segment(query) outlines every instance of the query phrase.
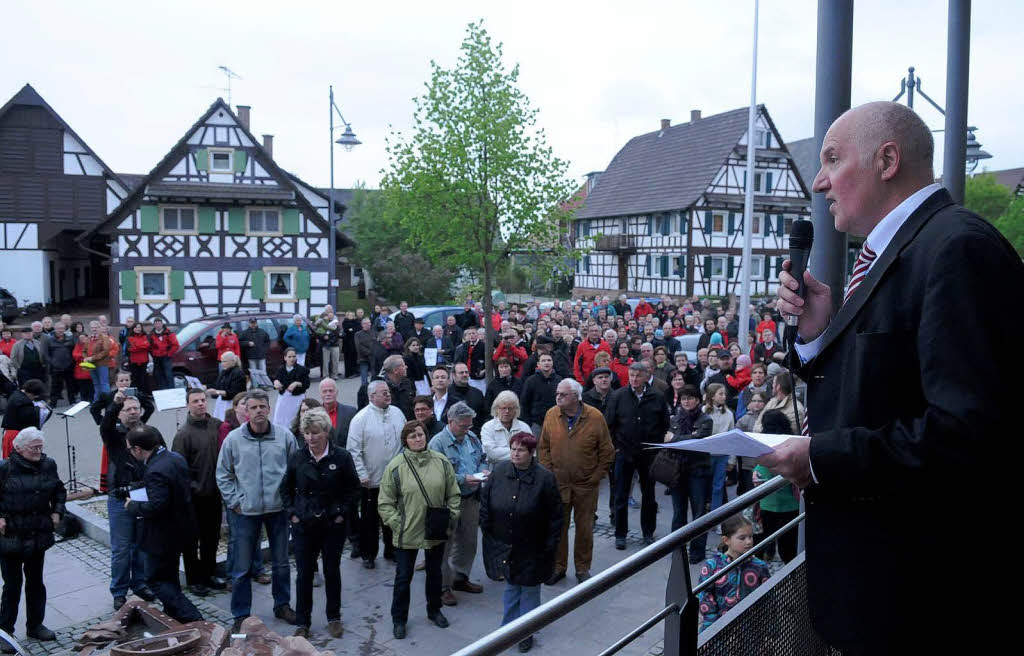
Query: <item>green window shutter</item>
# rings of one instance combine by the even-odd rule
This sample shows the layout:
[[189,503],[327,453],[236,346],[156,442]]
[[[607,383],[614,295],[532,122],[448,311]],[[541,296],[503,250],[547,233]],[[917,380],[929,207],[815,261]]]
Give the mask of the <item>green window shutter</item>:
[[764,193],[769,194],[772,192],[773,174],[772,172],[767,172],[766,176],[766,185]]
[[775,258],[775,272],[777,277],[782,272],[783,268],[783,263],[785,258],[780,256]]
[[197,171],[206,171],[208,168],[209,158],[207,149],[198,149],[195,153],[195,162]]
[[728,216],[728,234],[731,235],[735,232],[735,213],[730,212]]
[[215,225],[215,220],[216,212],[214,208],[210,207],[200,207],[198,211],[198,221],[197,226],[199,234],[212,234],[216,232]]
[[296,273],[296,299],[309,299],[311,295],[310,271],[298,270]]
[[647,276],[651,276],[652,266],[651,255],[645,255],[645,272]]
[[727,279],[730,280],[733,278],[735,269],[734,268],[734,264],[732,256],[727,256]]
[[712,212],[709,210],[705,211],[704,232],[706,234],[710,234],[712,231]]
[[738,221],[736,229],[736,232],[742,233],[745,228],[745,217],[742,213],[738,215]]
[[771,146],[771,132],[770,130],[766,130],[765,137],[765,148],[770,148]]
[[703,277],[705,281],[710,280],[712,276],[712,256],[705,256],[703,264]]
[[773,226],[771,217],[767,214],[765,214],[762,220],[763,222],[763,228],[764,236],[768,237],[772,236],[773,232]]
[[648,214],[647,219],[647,224],[646,235],[650,237],[653,233],[653,216]]
[[585,256],[584,255],[582,267],[583,265],[583,270],[586,274],[590,272],[590,256],[588,255],[589,256]]
[[661,235],[665,236],[669,235],[671,230],[670,215],[666,213],[662,215],[661,222],[662,222],[661,229]]
[[745,192],[746,189],[747,183],[747,174],[746,170],[744,170],[743,175],[743,181],[742,188]]
[[244,208],[229,208],[229,233],[237,235],[246,233],[246,212]]
[[779,236],[783,236],[785,233],[784,215],[780,214],[776,216],[776,234]]
[[251,272],[250,273],[250,286],[252,299],[257,300],[263,300],[265,297],[265,273],[261,270],[256,270]]
[[283,210],[282,217],[282,233],[285,235],[298,235],[300,231],[299,210],[294,208],[288,208]]
[[666,255],[661,257],[661,277],[668,277],[669,273],[669,266],[670,260],[669,256]]
[[590,236],[590,221],[585,220],[580,222],[583,237],[584,236]]
[[182,300],[184,297],[184,271],[180,270],[173,270],[169,272],[170,292],[170,300]]
[[233,168],[235,173],[244,173],[247,163],[247,153],[243,150],[235,150],[233,153]]
[[143,233],[157,233],[159,230],[159,207],[155,205],[144,205],[140,207],[140,228]]
[[120,273],[120,278],[121,300],[134,301],[137,297],[137,283],[136,272],[133,270],[122,270]]

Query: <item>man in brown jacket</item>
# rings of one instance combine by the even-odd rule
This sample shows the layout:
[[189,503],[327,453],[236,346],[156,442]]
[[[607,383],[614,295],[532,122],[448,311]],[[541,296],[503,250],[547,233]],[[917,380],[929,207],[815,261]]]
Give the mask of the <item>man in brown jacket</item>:
[[539,462],[555,474],[563,505],[562,532],[557,554],[554,574],[545,584],[552,585],[565,578],[568,558],[568,529],[571,513],[575,518],[574,564],[578,583],[589,579],[592,558],[594,518],[597,506],[599,485],[614,460],[615,452],[608,428],[601,412],[582,402],[582,385],[570,378],[564,378],[556,387],[556,406],[547,411],[542,427],[538,451]]
[[218,457],[218,437],[221,421],[207,413],[205,391],[201,389],[188,389],[187,394],[187,421],[177,430],[171,450],[183,456],[188,465],[191,482],[191,498],[196,516],[198,541],[184,551],[186,581],[192,593],[202,597],[208,594],[210,588],[222,590],[226,588],[226,581],[216,576],[216,553],[220,534],[222,503],[215,476]]

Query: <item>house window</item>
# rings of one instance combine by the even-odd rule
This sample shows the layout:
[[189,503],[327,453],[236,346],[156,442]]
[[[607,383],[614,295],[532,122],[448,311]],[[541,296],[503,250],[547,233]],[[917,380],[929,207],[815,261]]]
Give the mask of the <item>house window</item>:
[[248,209],[247,234],[252,235],[281,235],[281,230],[280,215],[278,210],[274,209]]
[[751,255],[751,280],[761,280],[765,278],[764,266],[765,262],[765,255]]
[[711,279],[726,279],[726,256],[711,256]]
[[712,216],[712,234],[725,235],[727,230],[725,213],[714,213]]
[[267,267],[263,269],[266,276],[266,295],[265,300],[269,302],[292,302],[297,300],[296,293],[296,267]]
[[659,235],[666,236],[671,234],[671,215],[666,213],[658,216],[657,221],[657,230]]
[[584,256],[582,262],[583,273],[590,273],[590,256]]
[[215,150],[211,149],[209,152],[209,168],[210,172],[214,172],[229,173],[233,172],[232,150]]
[[677,277],[686,277],[686,264],[684,255],[680,255],[673,258],[674,266],[673,271],[673,275]]
[[791,234],[792,229],[792,225],[794,220],[792,217],[784,217],[784,230],[783,234]]
[[139,303],[164,302],[170,302],[170,286],[169,282],[170,267],[138,267],[134,269],[137,277],[137,299]]
[[164,234],[197,234],[196,221],[196,213],[195,208],[189,207],[161,207],[161,223],[160,232]]

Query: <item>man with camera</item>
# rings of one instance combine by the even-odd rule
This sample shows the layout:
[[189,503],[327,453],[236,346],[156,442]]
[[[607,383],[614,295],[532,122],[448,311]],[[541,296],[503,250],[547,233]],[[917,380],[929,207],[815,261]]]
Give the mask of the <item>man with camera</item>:
[[124,500],[124,509],[127,514],[142,519],[138,545],[146,554],[149,566],[150,582],[163,605],[164,612],[181,623],[203,620],[201,613],[182,593],[178,573],[178,564],[183,552],[194,543],[196,532],[195,514],[191,501],[189,466],[181,455],[167,450],[160,432],[155,428],[139,424],[129,431],[127,437],[128,450],[131,456],[145,467],[142,498]]
[[139,598],[152,602],[156,598],[146,582],[143,558],[138,549],[138,521],[124,509],[124,503],[131,490],[142,486],[144,466],[132,456],[127,446],[126,437],[129,431],[143,425],[141,404],[137,397],[125,395],[126,389],[117,389],[100,425],[100,434],[108,456],[108,466],[105,478],[109,492],[107,502],[111,547],[111,578],[110,591],[113,597],[114,610],[118,609],[125,603],[129,586]]
[[[133,397],[137,399],[140,405],[141,413],[141,423],[145,424],[155,410],[155,405],[149,396],[138,392],[137,388],[131,386],[131,375],[128,370],[117,371],[115,378],[115,389],[98,394],[97,400],[93,402],[90,408],[90,413],[97,425],[101,426],[105,415],[112,411],[116,418],[119,409],[112,409],[114,396],[120,391],[125,397]],[[108,492],[107,483],[109,463],[109,453],[105,448],[101,454],[100,475],[100,493]]]

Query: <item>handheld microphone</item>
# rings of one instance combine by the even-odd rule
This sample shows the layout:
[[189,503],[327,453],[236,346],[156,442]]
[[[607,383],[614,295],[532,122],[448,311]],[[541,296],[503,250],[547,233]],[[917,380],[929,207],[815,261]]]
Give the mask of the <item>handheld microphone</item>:
[[[813,241],[813,223],[809,220],[799,220],[793,222],[789,240],[790,253],[789,257],[791,264],[790,273],[797,281],[799,286],[796,292],[801,298],[805,297],[806,290],[803,276],[806,271]],[[799,317],[794,315],[786,315],[785,319],[787,326],[797,327]]]

